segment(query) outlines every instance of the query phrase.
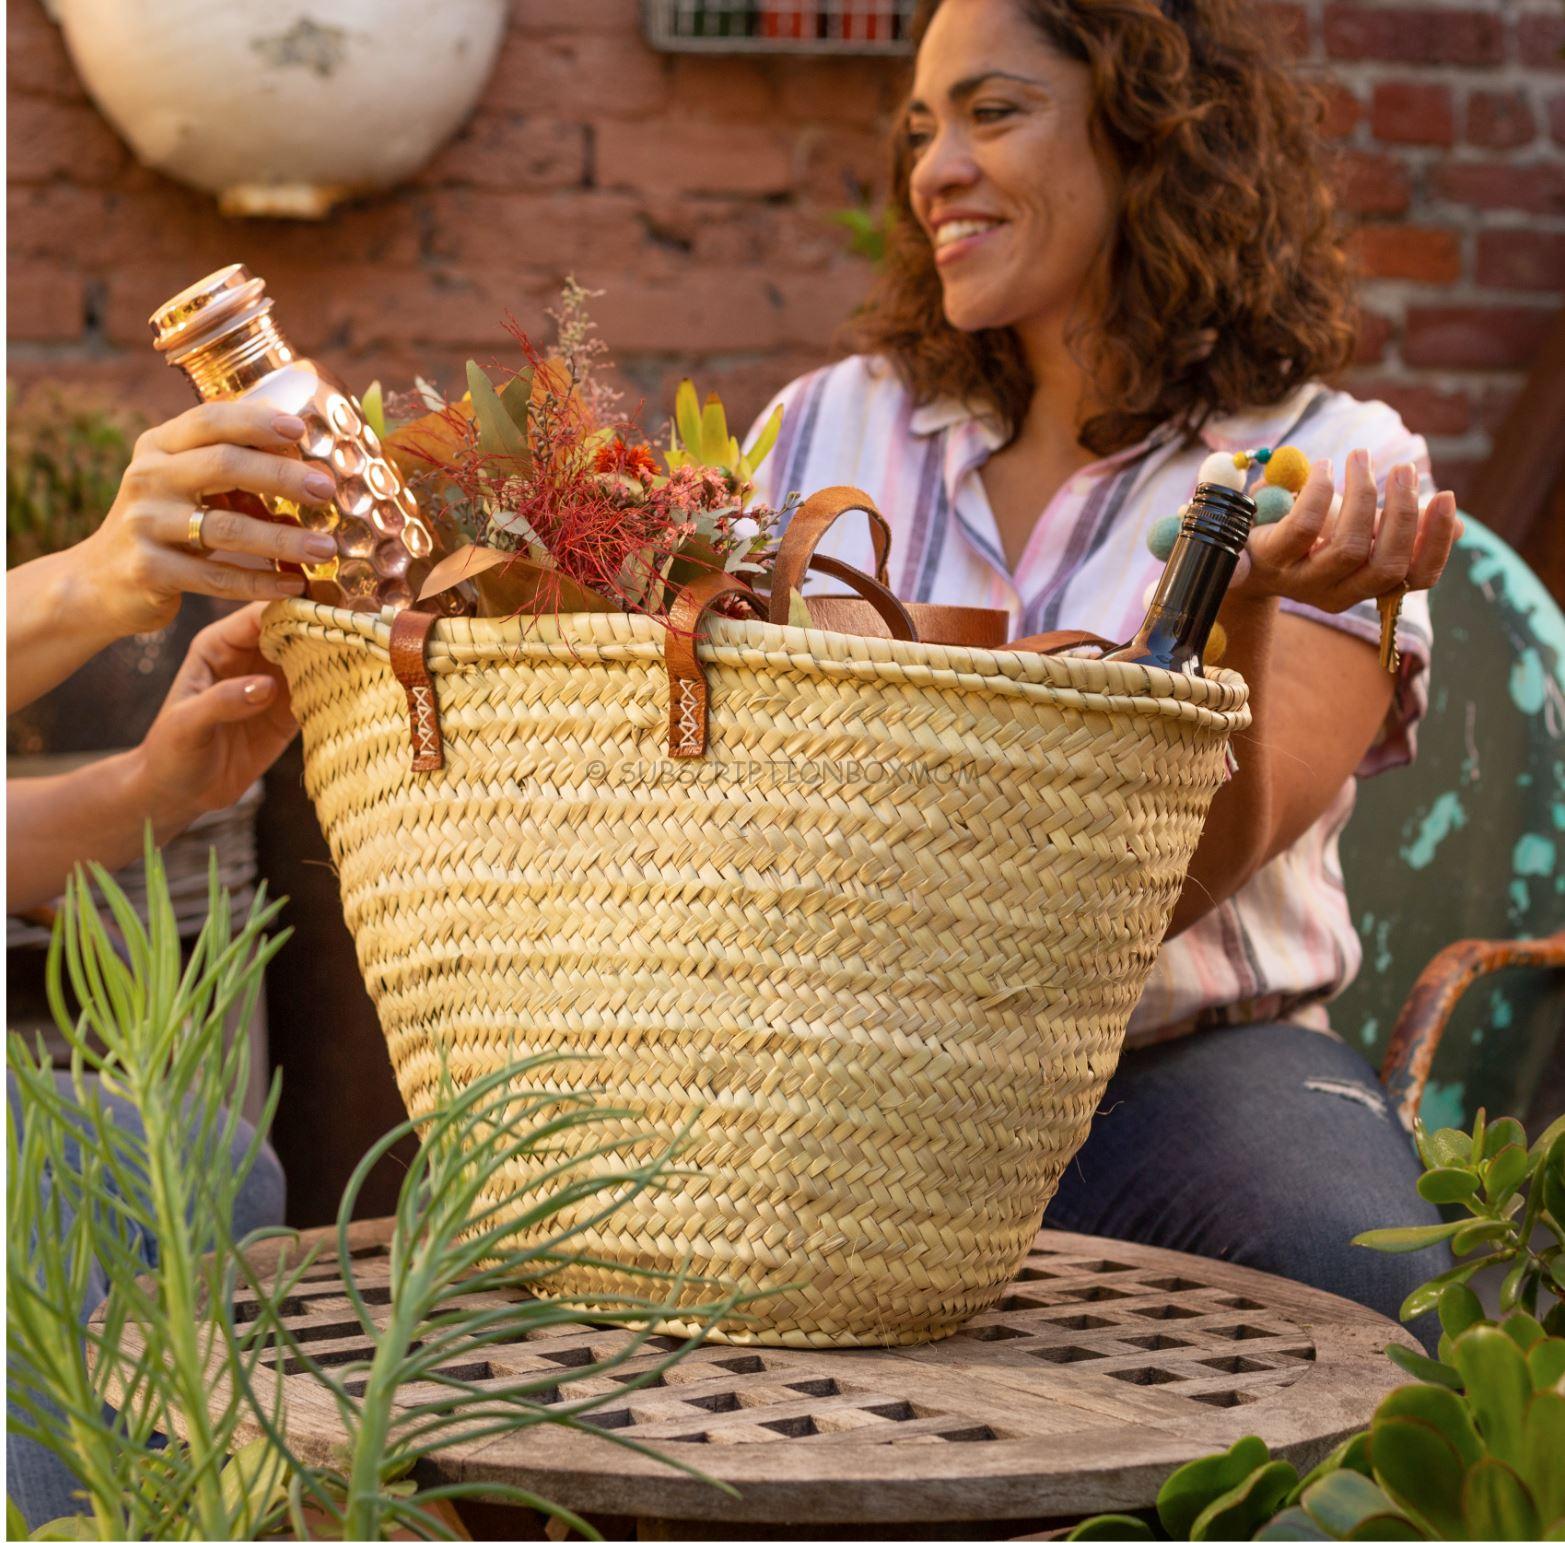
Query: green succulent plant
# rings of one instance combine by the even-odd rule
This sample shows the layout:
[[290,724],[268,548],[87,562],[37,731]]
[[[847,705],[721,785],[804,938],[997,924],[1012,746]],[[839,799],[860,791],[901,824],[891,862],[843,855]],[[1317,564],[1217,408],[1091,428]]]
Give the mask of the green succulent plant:
[[[1174,1470],[1157,1495],[1155,1516],[1097,1515],[1073,1529],[1070,1539],[1565,1539],[1565,1117],[1555,1121],[1530,1148],[1520,1122],[1507,1118],[1487,1127],[1481,1110],[1472,1131],[1415,1132],[1425,1171],[1417,1185],[1424,1197],[1467,1209],[1468,1217],[1426,1227],[1372,1230],[1353,1241],[1382,1251],[1409,1251],[1450,1241],[1459,1256],[1487,1243],[1490,1250],[1414,1290],[1401,1307],[1404,1321],[1437,1310],[1442,1328],[1435,1359],[1392,1345],[1387,1354],[1416,1379],[1386,1395],[1365,1430],[1351,1437],[1302,1478],[1255,1436]],[[1469,1281],[1482,1270],[1504,1268],[1499,1321],[1490,1320]],[[1540,1321],[1539,1296],[1549,1304]]]
[[[7,1343],[9,1427],[49,1449],[76,1479],[89,1510],[30,1531],[14,1500],[8,1500],[7,1536],[59,1539],[308,1537],[458,1537],[436,1505],[470,1496],[528,1506],[594,1537],[582,1520],[519,1487],[456,1483],[419,1490],[414,1467],[456,1444],[545,1424],[575,1429],[697,1471],[585,1419],[600,1403],[652,1380],[700,1343],[699,1335],[603,1397],[571,1399],[569,1383],[629,1361],[675,1316],[711,1325],[741,1305],[736,1297],[676,1307],[685,1279],[646,1271],[645,1292],[586,1307],[493,1289],[536,1282],[574,1254],[572,1237],[668,1174],[673,1142],[654,1160],[629,1159],[630,1136],[598,1140],[593,1127],[630,1118],[585,1096],[535,1093],[541,1057],[500,1068],[458,1087],[449,1078],[435,1114],[397,1126],[366,1157],[345,1189],[337,1224],[342,1285],[371,1348],[361,1361],[321,1365],[286,1318],[289,1293],[320,1256],[286,1228],[235,1238],[234,1205],[278,1103],[280,1079],[239,1162],[230,1163],[248,1071],[248,1038],[223,1039],[235,1006],[246,1022],[266,964],[288,937],[270,930],[280,908],[261,894],[236,927],[212,864],[208,920],[185,961],[161,861],[148,836],[146,922],[103,870],[91,872],[110,919],[100,917],[86,876],[71,878],[48,957],[51,1006],[72,1058],[64,1087],[42,1047],[8,1036],[15,1107],[8,1109]],[[631,1328],[613,1357],[497,1393],[451,1372],[473,1349],[569,1323]],[[357,1281],[346,1229],[373,1165],[409,1132],[422,1139],[400,1189],[390,1252],[390,1305],[377,1321]],[[303,1461],[291,1448],[279,1377],[263,1400],[253,1375],[264,1359],[318,1384],[339,1412],[344,1434],[332,1467]],[[93,1270],[102,1269],[110,1289],[101,1314],[84,1326],[75,1311]],[[480,1201],[487,1184],[522,1167],[540,1177],[511,1188],[503,1208]],[[105,1092],[129,1101],[144,1129],[118,1125]],[[241,1286],[255,1299],[253,1315],[221,1310]],[[248,1250],[271,1236],[272,1259],[259,1266]],[[416,1381],[422,1394],[410,1409],[397,1394]],[[158,1240],[150,1266],[143,1239]]]

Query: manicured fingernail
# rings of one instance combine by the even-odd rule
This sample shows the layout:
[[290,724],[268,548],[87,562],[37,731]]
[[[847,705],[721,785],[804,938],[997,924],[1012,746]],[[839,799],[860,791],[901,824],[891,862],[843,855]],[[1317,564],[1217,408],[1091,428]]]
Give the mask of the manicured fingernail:
[[274,683],[268,679],[259,679],[247,683],[243,689],[243,695],[250,702],[261,702],[270,698],[274,691]]
[[1332,472],[1332,464],[1329,458],[1324,458],[1313,461],[1311,469],[1311,476],[1323,478],[1330,483]]
[[303,437],[305,430],[305,425],[302,419],[296,416],[284,414],[275,418],[272,425],[273,431],[280,436],[292,440],[297,440]]
[[336,546],[332,537],[320,534],[308,536],[303,543],[307,555],[318,560],[328,559],[336,554]]
[[335,485],[331,478],[322,472],[313,472],[305,478],[304,485],[307,492],[312,496],[323,501],[331,498],[335,490]]

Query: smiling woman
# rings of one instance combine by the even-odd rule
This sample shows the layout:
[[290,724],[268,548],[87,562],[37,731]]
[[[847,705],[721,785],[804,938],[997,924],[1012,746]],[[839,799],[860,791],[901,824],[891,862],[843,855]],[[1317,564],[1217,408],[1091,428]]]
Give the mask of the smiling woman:
[[[1229,666],[1246,677],[1255,725],[1235,742],[1239,769],[1218,795],[1093,1133],[1063,1180],[1049,1215],[1069,1227],[1240,1260],[1392,1310],[1432,1265],[1350,1249],[1347,1240],[1376,1218],[1431,1219],[1411,1190],[1418,1166],[1367,1065],[1330,1035],[1326,1004],[1357,972],[1361,949],[1342,885],[1337,844],[1353,808],[1357,779],[1410,760],[1426,699],[1430,641],[1425,589],[1439,578],[1458,526],[1452,495],[1433,490],[1425,444],[1385,404],[1360,402],[1322,383],[1349,355],[1351,298],[1334,224],[1314,96],[1284,68],[1260,7],[1224,0],[925,0],[912,87],[892,145],[894,226],[880,283],[855,324],[860,353],[788,386],[781,439],[761,476],[760,496],[845,482],[868,491],[892,525],[894,588],[906,599],[1004,609],[1015,635],[1066,629],[1130,637],[1161,566],[1146,541],[1155,522],[1188,500],[1208,456],[1290,444],[1302,487],[1290,513],[1254,531],[1222,613]],[[1408,593],[1394,676],[1380,663],[1378,599]],[[865,566],[867,535],[832,531],[829,554]],[[1324,1078],[1356,1095],[1328,1100],[1307,1089]],[[1009,904],[1029,904],[1023,875]]]

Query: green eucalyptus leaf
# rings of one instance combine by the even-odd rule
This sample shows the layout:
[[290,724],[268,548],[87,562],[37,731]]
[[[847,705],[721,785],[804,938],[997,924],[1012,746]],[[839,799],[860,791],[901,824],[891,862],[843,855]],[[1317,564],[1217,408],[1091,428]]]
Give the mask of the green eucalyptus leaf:
[[1508,1465],[1493,1458],[1485,1458],[1468,1470],[1463,1486],[1462,1507],[1467,1537],[1475,1539],[1510,1540],[1534,1540],[1542,1529],[1537,1507],[1519,1475]]
[[1464,1398],[1454,1391],[1445,1387],[1419,1382],[1396,1388],[1378,1406],[1374,1419],[1402,1418],[1419,1421],[1433,1428],[1448,1441],[1463,1463],[1470,1464],[1484,1455],[1483,1444]]
[[1459,1220],[1451,1222],[1416,1226],[1375,1229],[1358,1234],[1351,1240],[1354,1245],[1367,1247],[1377,1251],[1399,1253],[1417,1251],[1453,1237],[1465,1227],[1473,1224]]
[[1513,1142],[1502,1147],[1484,1165],[1484,1188],[1486,1197],[1493,1203],[1508,1196],[1525,1177],[1527,1162],[1527,1149],[1523,1144]]
[[1300,1506],[1294,1506],[1277,1513],[1255,1536],[1256,1540],[1269,1540],[1273,1543],[1323,1543],[1335,1536],[1322,1530]]
[[1482,1149],[1484,1157],[1492,1159],[1508,1145],[1513,1144],[1521,1146],[1525,1154],[1527,1143],[1526,1133],[1520,1122],[1513,1118],[1506,1117],[1492,1123],[1485,1132]]
[[1529,1347],[1526,1353],[1529,1373],[1533,1386],[1536,1392],[1555,1391],[1565,1393],[1565,1338],[1541,1338]]
[[381,383],[377,378],[366,389],[361,396],[360,401],[365,420],[378,437],[384,438],[386,434],[386,424]]
[[1455,1167],[1435,1167],[1421,1176],[1416,1185],[1417,1193],[1434,1204],[1452,1204],[1465,1200],[1477,1192],[1479,1179],[1470,1169]]
[[1355,1526],[1371,1517],[1394,1511],[1394,1507],[1378,1484],[1358,1472],[1340,1469],[1307,1489],[1301,1499],[1302,1508],[1331,1537],[1345,1537]]
[[1503,1462],[1516,1464],[1519,1460],[1523,1419],[1533,1391],[1525,1356],[1514,1340],[1499,1328],[1479,1324],[1463,1333],[1455,1342],[1453,1353],[1465,1386],[1466,1395],[1489,1452]]
[[1482,1304],[1476,1293],[1462,1281],[1453,1281],[1444,1286],[1439,1301],[1438,1311],[1441,1324],[1446,1333],[1454,1337],[1477,1323],[1484,1322],[1486,1318]]
[[479,445],[485,454],[500,459],[502,471],[510,475],[527,476],[532,468],[527,433],[515,423],[488,378],[476,362],[469,360],[467,364],[468,388],[478,428]]
[[1154,1539],[1156,1535],[1146,1522],[1135,1516],[1115,1513],[1108,1513],[1090,1518],[1077,1525],[1067,1536],[1068,1540],[1133,1540],[1133,1543]]
[[535,372],[531,366],[526,366],[515,374],[497,394],[512,421],[526,440],[530,430],[529,412]]
[[1388,1345],[1385,1352],[1388,1358],[1402,1370],[1423,1381],[1459,1390],[1464,1386],[1460,1373],[1455,1369],[1400,1345]]
[[1376,1480],[1399,1508],[1443,1538],[1464,1537],[1461,1504],[1463,1465],[1451,1443],[1434,1428],[1420,1421],[1396,1418],[1383,1419],[1376,1415],[1371,1424],[1370,1452]]
[[1299,1476],[1291,1463],[1275,1459],[1255,1470],[1236,1487],[1214,1499],[1196,1519],[1189,1534],[1193,1543],[1218,1543],[1222,1540],[1248,1540],[1282,1505]]
[[1270,1454],[1265,1442],[1254,1436],[1245,1436],[1224,1452],[1194,1460],[1175,1469],[1160,1488],[1156,1503],[1159,1519],[1170,1538],[1189,1538],[1196,1519],[1212,1502],[1232,1489],[1269,1462]]
[[814,624],[804,598],[797,590],[793,590],[789,597],[788,625],[795,627],[812,627]]
[[1520,1471],[1531,1492],[1543,1523],[1548,1526],[1565,1519],[1565,1392],[1549,1391],[1535,1394],[1530,1401],[1524,1421]]
[[1507,1334],[1525,1354],[1536,1344],[1544,1339],[1544,1333],[1538,1321],[1526,1312],[1512,1312],[1497,1325],[1501,1331]]

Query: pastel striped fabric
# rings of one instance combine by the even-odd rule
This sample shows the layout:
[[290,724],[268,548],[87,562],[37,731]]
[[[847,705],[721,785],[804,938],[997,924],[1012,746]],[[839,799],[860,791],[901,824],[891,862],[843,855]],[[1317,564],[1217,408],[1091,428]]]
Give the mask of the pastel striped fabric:
[[[1145,593],[1162,568],[1145,544],[1150,524],[1188,499],[1201,461],[1209,452],[1290,443],[1333,462],[1339,481],[1350,450],[1368,449],[1381,481],[1394,465],[1412,461],[1431,492],[1427,447],[1388,406],[1308,383],[1277,407],[1210,422],[1195,442],[1168,428],[1075,474],[1043,509],[1014,573],[1009,569],[978,471],[1002,440],[991,422],[955,401],[916,406],[891,367],[878,357],[854,356],[794,381],[774,400],[785,408],[781,435],[758,480],[766,500],[843,483],[868,491],[893,527],[892,585],[903,599],[1004,608],[1012,617],[1011,636],[1076,627],[1119,639],[1133,635],[1143,616]],[[1337,845],[1354,807],[1357,780],[1350,778],[1317,823],[1228,900],[1164,947],[1128,1030],[1127,1043],[1150,1043],[1211,1025],[1272,1019],[1329,1029],[1326,1005],[1353,978],[1363,957],[1343,886]],[[1418,720],[1426,708],[1431,638],[1427,597],[1417,592],[1406,600],[1400,632],[1403,662],[1392,711],[1357,775],[1367,776],[1412,760]],[[1286,610],[1374,643],[1380,632],[1373,602],[1336,616],[1285,602]],[[843,521],[820,549],[867,568],[871,553],[863,522]]]

